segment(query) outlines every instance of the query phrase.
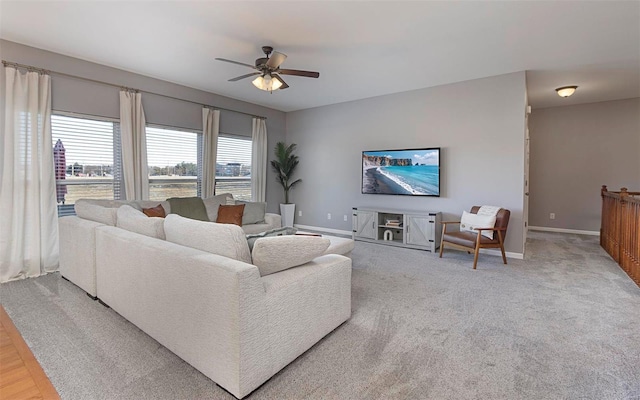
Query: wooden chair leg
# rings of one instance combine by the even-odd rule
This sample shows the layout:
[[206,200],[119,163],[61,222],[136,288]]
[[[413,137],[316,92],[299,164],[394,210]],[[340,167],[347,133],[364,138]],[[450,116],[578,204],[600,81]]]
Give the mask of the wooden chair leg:
[[498,234],[502,256],[503,262],[506,266],[507,263],[506,255],[505,253],[503,240],[502,236],[502,232],[498,230]]
[[474,270],[476,269],[478,257],[479,253],[481,236],[480,232],[478,232],[478,236],[477,237],[475,251],[473,268]]
[[444,236],[446,232],[446,225],[445,225],[442,233],[441,240],[439,256],[439,258],[442,258],[444,246]]

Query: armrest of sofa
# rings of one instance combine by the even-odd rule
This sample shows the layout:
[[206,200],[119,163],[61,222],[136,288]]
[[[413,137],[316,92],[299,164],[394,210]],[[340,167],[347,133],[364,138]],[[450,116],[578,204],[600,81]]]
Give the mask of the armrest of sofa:
[[170,350],[237,397],[243,397],[269,377],[268,341],[264,337],[267,327],[265,292],[256,266],[225,257],[113,227],[103,226],[96,230],[96,255],[98,292],[101,300]]
[[265,223],[267,223],[270,227],[268,230],[282,227],[281,218],[282,217],[278,214],[270,213],[265,213]]
[[60,255],[59,268],[61,275],[85,291],[93,297],[97,296],[95,254],[96,245],[95,232],[96,228],[105,225],[101,223],[85,219],[75,216],[66,216],[58,218],[59,232],[59,243]]

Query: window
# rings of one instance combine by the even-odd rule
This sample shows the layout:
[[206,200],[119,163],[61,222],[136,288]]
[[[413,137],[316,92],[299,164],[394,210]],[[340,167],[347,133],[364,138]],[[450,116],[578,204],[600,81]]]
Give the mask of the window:
[[219,135],[218,142],[216,168],[216,181],[215,194],[232,193],[235,199],[251,201],[251,172],[252,142],[251,138],[239,136]]
[[52,146],[54,154],[56,185],[56,192],[59,216],[74,215],[74,205],[77,199],[83,198],[102,199],[120,199],[122,185],[120,144],[119,135],[119,123],[113,120],[101,119],[56,114],[51,117]]
[[171,197],[192,197],[200,195],[202,149],[201,134],[196,132],[146,126],[147,158],[149,168],[149,199],[154,200],[164,200]]

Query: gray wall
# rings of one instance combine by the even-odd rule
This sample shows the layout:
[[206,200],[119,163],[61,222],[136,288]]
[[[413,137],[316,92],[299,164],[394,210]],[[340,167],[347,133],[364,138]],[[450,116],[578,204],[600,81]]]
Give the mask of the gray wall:
[[[512,213],[506,247],[508,252],[523,253],[523,197],[525,114],[526,93],[524,72],[511,74],[344,103],[288,113],[286,117],[288,143],[297,143],[300,162],[297,176],[304,181],[291,191],[291,199],[303,213],[302,217],[295,216],[297,224],[351,231],[351,207],[365,206],[428,211],[443,211],[445,220],[459,218],[463,210],[468,210],[474,205],[497,205],[510,209]],[[361,151],[367,150],[400,149],[421,147],[441,147],[441,198],[361,194]],[[332,220],[327,219],[327,213],[332,213]],[[343,215],[348,215],[348,222],[343,221]]]
[[[267,117],[268,147],[271,151],[277,142],[285,139],[285,113],[275,110],[137,74],[3,40],[0,40],[0,57],[4,60],[138,89],[157,93],[209,105]],[[52,109],[104,117],[119,118],[119,88],[53,74],[52,75]],[[148,123],[198,130],[202,130],[202,114],[200,105],[146,93],[142,93],[146,119]],[[221,110],[220,132],[250,136],[252,128],[251,116],[229,111]],[[267,193],[268,211],[279,212],[279,204],[284,197],[275,180],[275,176],[269,167],[267,175]],[[5,85],[4,68],[0,68],[1,91],[0,102],[4,101]],[[4,104],[0,104],[1,115],[4,122]],[[185,75],[190,72],[185,67]]]
[[[622,186],[634,191],[640,191],[640,98],[631,99],[542,109],[534,109],[530,117],[531,162],[530,175],[530,225],[534,226],[593,231],[599,231],[601,214],[600,187],[607,184],[609,190],[618,191]],[[551,212],[557,214],[554,221],[548,217]]]

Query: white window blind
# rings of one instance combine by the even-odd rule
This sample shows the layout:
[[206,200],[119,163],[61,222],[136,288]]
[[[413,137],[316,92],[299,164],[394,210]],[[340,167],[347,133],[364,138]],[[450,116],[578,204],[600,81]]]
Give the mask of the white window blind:
[[201,134],[196,132],[149,126],[146,127],[147,153],[149,169],[150,200],[164,200],[171,197],[191,197],[200,195],[202,152]]
[[54,156],[56,175],[56,190],[59,216],[70,215],[74,214],[73,204],[80,198],[104,199],[120,199],[122,186],[120,142],[119,133],[119,123],[112,120],[103,120],[92,117],[85,117],[56,114],[51,116],[52,145]]
[[232,193],[235,199],[251,201],[251,166],[252,144],[251,138],[238,136],[225,135],[221,134],[218,139],[216,170],[216,183],[215,194]]

